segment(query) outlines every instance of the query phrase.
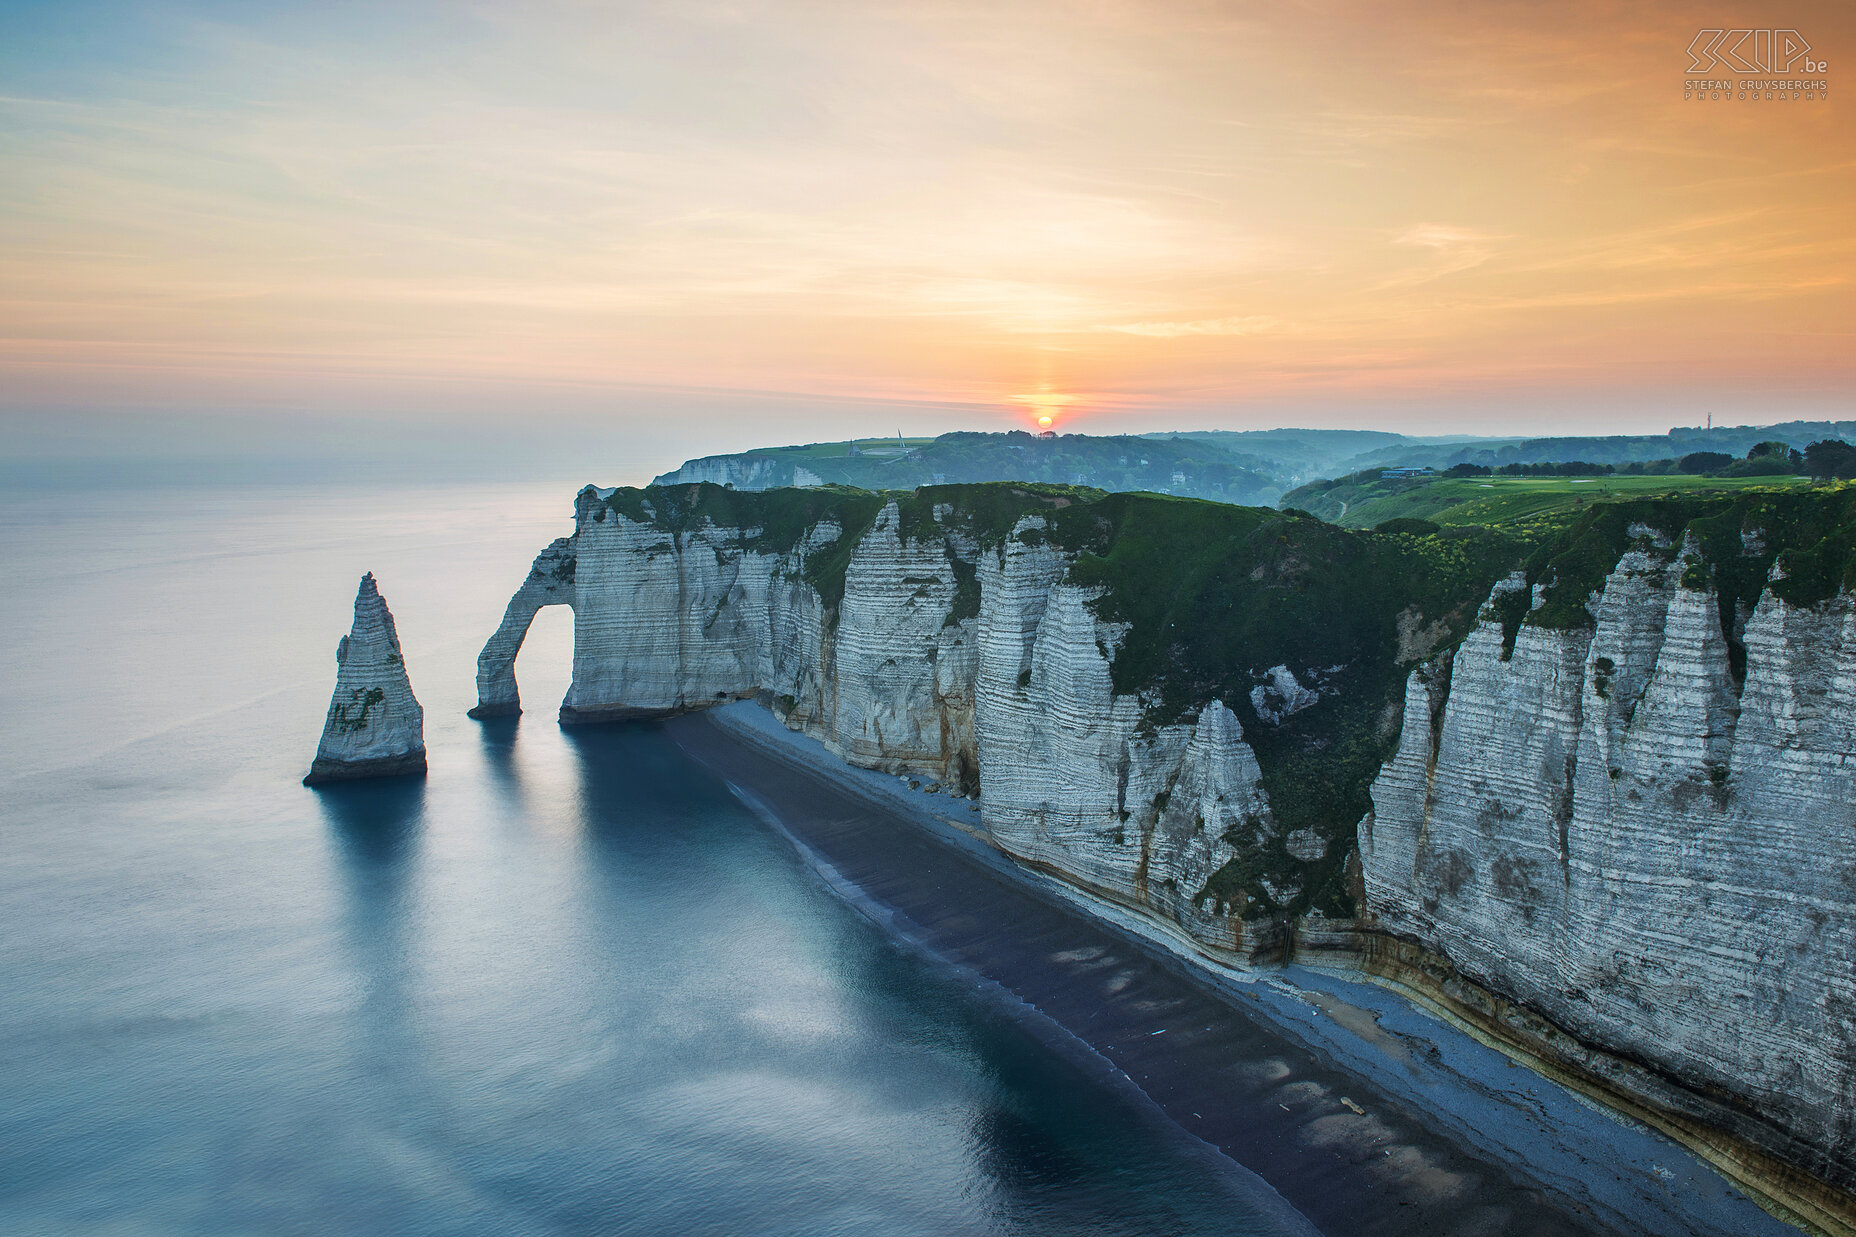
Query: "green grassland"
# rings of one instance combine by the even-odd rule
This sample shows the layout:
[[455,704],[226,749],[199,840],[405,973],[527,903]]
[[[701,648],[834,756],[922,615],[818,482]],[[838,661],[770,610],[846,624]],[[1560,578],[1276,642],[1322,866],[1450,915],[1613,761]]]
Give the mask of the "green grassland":
[[1522,526],[1565,526],[1596,503],[1625,499],[1731,496],[1753,491],[1798,489],[1809,483],[1802,477],[1716,477],[1679,475],[1612,475],[1591,477],[1499,476],[1405,478],[1319,483],[1289,493],[1283,502],[1349,528],[1372,528],[1391,519],[1422,519],[1446,526],[1478,525],[1522,530]]

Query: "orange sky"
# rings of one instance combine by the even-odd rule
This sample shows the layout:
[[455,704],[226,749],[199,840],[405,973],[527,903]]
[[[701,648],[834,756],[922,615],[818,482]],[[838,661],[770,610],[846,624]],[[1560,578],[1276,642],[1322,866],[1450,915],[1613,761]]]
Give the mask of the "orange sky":
[[[23,5],[0,32],[0,402],[10,409],[374,410],[383,414],[500,416],[560,408],[642,418],[696,392],[712,447],[835,436],[870,418],[917,432],[1015,424],[1045,409],[1071,429],[1342,424],[1434,431],[1598,431],[1851,414],[1856,140],[1840,88],[1856,21],[1851,4],[1339,4],[558,4],[380,7]],[[1830,64],[1828,99],[1684,101],[1688,46],[1703,25],[1795,27]],[[817,412],[767,426],[764,401]]]

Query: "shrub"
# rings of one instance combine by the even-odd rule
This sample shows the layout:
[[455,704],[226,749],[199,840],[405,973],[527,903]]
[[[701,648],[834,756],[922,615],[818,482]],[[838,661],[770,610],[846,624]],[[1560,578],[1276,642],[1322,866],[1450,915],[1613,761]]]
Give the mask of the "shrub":
[[1679,462],[1680,472],[1688,474],[1706,474],[1716,472],[1734,462],[1732,456],[1719,452],[1701,451],[1687,454],[1681,457]]
[[1442,531],[1439,525],[1429,520],[1406,517],[1401,517],[1388,520],[1376,525],[1373,531],[1379,533],[1406,534],[1416,536],[1430,536]]
[[1856,479],[1856,448],[1841,440],[1831,439],[1809,444],[1803,454],[1803,470],[1813,477],[1823,479]]
[[1735,461],[1720,471],[1720,475],[1728,477],[1794,475],[1801,471],[1801,461],[1797,464],[1785,456],[1766,455]]

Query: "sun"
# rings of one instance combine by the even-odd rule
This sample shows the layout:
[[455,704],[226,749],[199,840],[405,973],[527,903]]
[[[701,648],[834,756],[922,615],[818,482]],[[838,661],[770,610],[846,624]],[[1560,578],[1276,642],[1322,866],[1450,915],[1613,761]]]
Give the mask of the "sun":
[[1046,387],[1037,391],[1010,395],[1010,402],[1021,405],[1020,416],[1024,417],[1040,431],[1051,432],[1056,423],[1067,418],[1079,397],[1074,395],[1055,392]]

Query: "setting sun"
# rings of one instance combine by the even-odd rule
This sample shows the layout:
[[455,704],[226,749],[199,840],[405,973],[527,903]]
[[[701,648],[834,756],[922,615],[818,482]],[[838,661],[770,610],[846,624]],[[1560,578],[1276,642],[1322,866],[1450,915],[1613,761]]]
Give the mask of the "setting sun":
[[1049,386],[1041,386],[1038,391],[1015,394],[1011,397],[1012,401],[1026,406],[1023,415],[1027,415],[1039,430],[1050,430],[1059,417],[1066,415],[1079,400],[1076,395],[1052,391]]

